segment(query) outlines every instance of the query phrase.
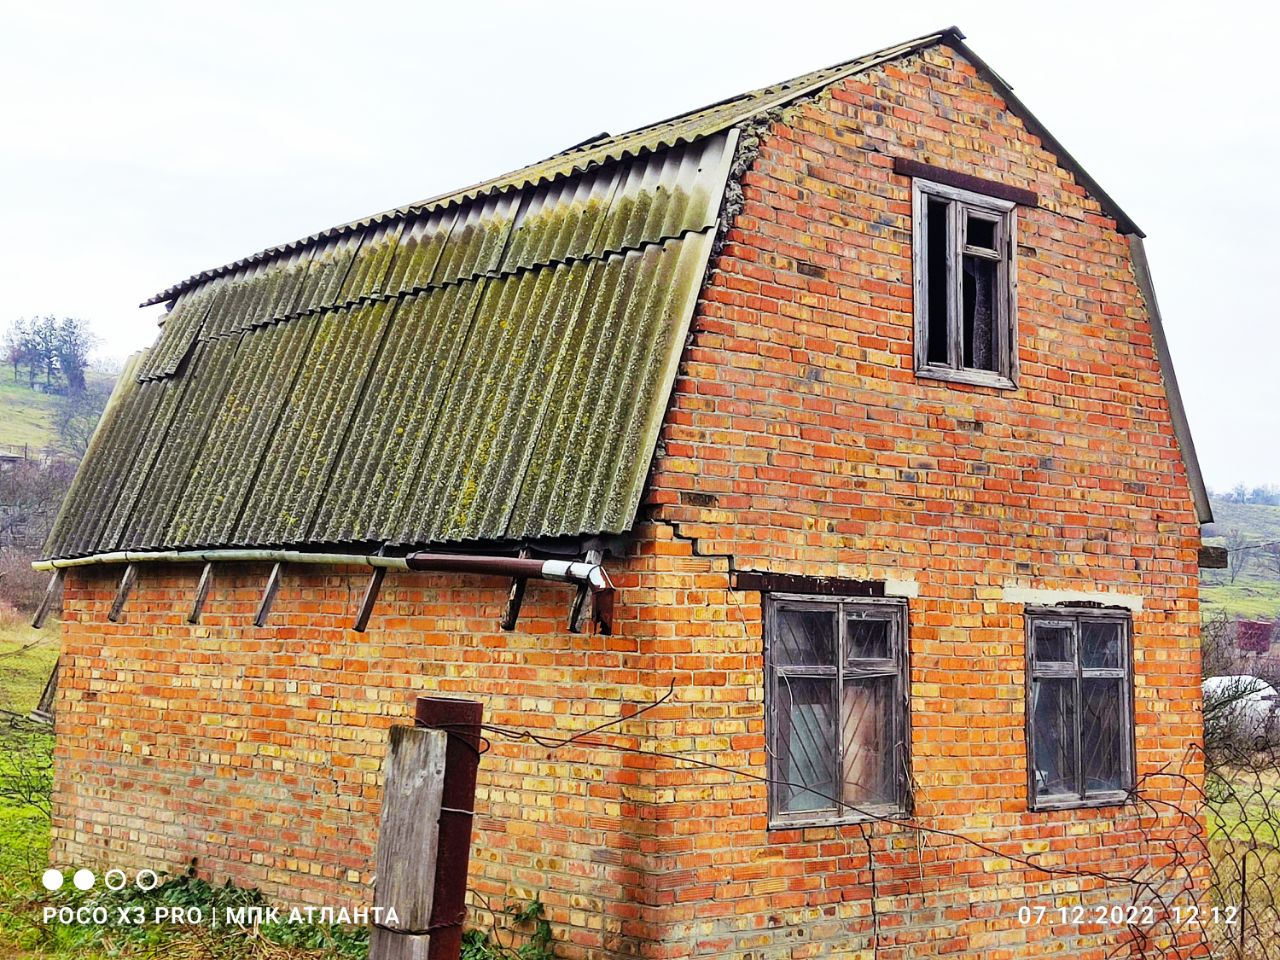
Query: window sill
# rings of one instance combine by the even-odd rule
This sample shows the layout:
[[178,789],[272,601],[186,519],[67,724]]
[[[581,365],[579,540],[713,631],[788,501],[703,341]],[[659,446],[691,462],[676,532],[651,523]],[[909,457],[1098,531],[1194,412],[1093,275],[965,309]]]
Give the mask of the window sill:
[[1017,385],[1013,380],[995,372],[969,369],[954,369],[949,367],[926,366],[915,369],[917,378],[929,379],[1009,390],[1016,389]]
[[864,808],[862,813],[837,817],[828,816],[788,819],[771,818],[766,828],[770,831],[834,827],[870,823],[888,819],[906,819],[909,815],[903,807],[892,805],[878,805]]
[[1085,798],[1074,796],[1046,797],[1042,799],[1033,799],[1029,805],[1029,809],[1034,812],[1095,808],[1115,806],[1122,806],[1135,799],[1129,791],[1111,791],[1106,793],[1092,795]]

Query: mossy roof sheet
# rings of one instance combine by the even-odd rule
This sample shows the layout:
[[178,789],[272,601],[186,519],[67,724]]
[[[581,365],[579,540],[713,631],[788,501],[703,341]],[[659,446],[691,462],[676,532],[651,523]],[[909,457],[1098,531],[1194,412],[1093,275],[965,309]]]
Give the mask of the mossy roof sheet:
[[632,523],[713,240],[737,136],[729,131],[598,167],[580,176],[479,197],[469,203],[378,223],[236,268],[178,293],[157,342],[131,369],[102,425],[46,548],[50,557],[133,549],[376,543],[402,546],[624,532]]

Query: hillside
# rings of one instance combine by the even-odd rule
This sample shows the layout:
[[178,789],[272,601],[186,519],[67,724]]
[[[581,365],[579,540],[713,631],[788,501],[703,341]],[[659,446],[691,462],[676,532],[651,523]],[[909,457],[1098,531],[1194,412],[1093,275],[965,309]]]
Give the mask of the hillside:
[[[21,382],[15,382],[10,375],[0,374],[0,452],[12,452],[4,449],[11,446],[28,446],[28,456],[36,457],[57,442],[55,415],[58,397],[30,389]],[[91,389],[104,393],[109,392],[112,376],[90,369],[85,375]]]
[[[1268,569],[1255,555],[1250,558],[1232,584],[1229,570],[1203,570],[1201,596],[1203,613],[1207,617],[1221,612],[1233,618],[1238,616],[1267,619],[1280,619],[1280,576],[1275,569]],[[1248,543],[1266,543],[1280,541],[1280,506],[1231,502],[1215,496],[1211,498],[1215,522],[1204,530],[1206,542],[1222,546],[1230,530],[1239,530]]]
[[0,376],[0,447],[28,445],[31,456],[53,444],[56,438],[53,417],[56,398],[30,389],[8,377]]

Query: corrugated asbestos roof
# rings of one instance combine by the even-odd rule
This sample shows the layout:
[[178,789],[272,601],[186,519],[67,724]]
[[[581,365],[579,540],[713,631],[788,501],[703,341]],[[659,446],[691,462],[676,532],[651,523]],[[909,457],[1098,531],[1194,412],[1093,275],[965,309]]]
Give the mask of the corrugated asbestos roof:
[[123,375],[46,547],[48,556],[63,557],[114,550],[359,543],[402,545],[624,532],[632,523],[709,257],[737,135],[727,130],[685,144],[593,167],[589,172],[380,222],[247,263],[179,293],[156,344]]
[[962,34],[952,28],[614,137],[602,137],[495,180],[333,228],[188,278],[146,302],[171,304],[160,337],[121,377],[47,543],[46,557],[65,557],[119,550],[375,543],[404,546],[626,532],[634,519],[717,227],[739,125],[856,73],[943,41],[961,47]]

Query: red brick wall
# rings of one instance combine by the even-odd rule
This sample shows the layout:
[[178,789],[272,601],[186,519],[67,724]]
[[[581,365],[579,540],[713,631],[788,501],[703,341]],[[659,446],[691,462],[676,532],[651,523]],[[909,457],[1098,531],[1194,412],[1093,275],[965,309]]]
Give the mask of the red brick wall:
[[[60,708],[55,859],[127,866],[198,858],[206,871],[256,884],[286,902],[333,902],[367,897],[386,726],[407,719],[415,691],[482,699],[489,723],[579,732],[675,688],[671,701],[603,737],[616,746],[680,754],[760,776],[765,772],[760,595],[727,590],[730,567],[914,582],[920,595],[909,600],[915,824],[767,831],[764,785],[747,777],[619,750],[580,745],[554,752],[497,737],[483,760],[472,889],[492,902],[541,893],[570,956],[736,957],[879,956],[1098,956],[1115,931],[1017,923],[1019,904],[1065,905],[1082,885],[1089,902],[1124,903],[1130,890],[1032,872],[1020,859],[1120,873],[1165,855],[1164,835],[1185,847],[1190,829],[1159,802],[1186,802],[1182,783],[1157,771],[1165,763],[1198,777],[1184,751],[1198,740],[1197,526],[1125,240],[970,69],[939,49],[841,84],[769,131],[699,313],[649,496],[650,515],[628,557],[609,566],[622,591],[614,637],[565,633],[567,589],[532,586],[518,632],[497,630],[506,584],[473,578],[390,576],[367,635],[348,628],[364,582],[360,573],[289,572],[269,627],[251,627],[266,569],[244,568],[219,578],[200,628],[184,624],[196,570],[144,571],[122,624],[106,623],[115,575],[71,576]],[[1115,591],[1143,598],[1134,622],[1138,775],[1154,804],[1084,812],[1027,813],[1022,606],[1003,600],[1005,587]],[[910,182],[890,172],[896,154],[1035,189],[1041,206],[1019,212],[1019,389],[1009,392],[915,380],[911,346]]]
[[[1187,804],[1185,782],[1157,774],[1165,763],[1198,778],[1199,705],[1197,524],[1147,320],[1124,237],[966,63],[940,48],[840,85],[771,128],[744,186],[745,206],[733,225],[695,324],[697,333],[676,392],[649,501],[701,554],[733,556],[737,568],[914,582],[920,593],[910,605],[914,795],[920,823],[992,843],[1008,857],[1048,851],[1042,862],[1127,873],[1152,851],[1147,839],[1165,829],[1186,839],[1187,824],[1149,823],[1150,807],[1059,813],[1027,813],[1022,606],[1002,601],[1005,587],[1118,592],[1143,598],[1134,622],[1138,777],[1154,801]],[[1011,391],[917,379],[913,373],[910,181],[891,172],[897,155],[1037,191],[1039,207],[1019,210],[1019,389]],[[772,926],[811,917],[812,935],[839,938],[868,909],[866,859],[858,828],[764,833],[756,816],[731,817],[706,838],[677,801],[663,822],[670,869],[685,869],[701,841],[715,844],[692,879],[743,937],[758,930],[763,949],[787,939]],[[955,952],[986,956],[997,941],[1014,955],[1033,955],[1066,933],[1017,928],[1016,900],[1061,904],[1043,878],[964,842],[877,828],[887,852],[878,877],[896,896],[882,907],[888,944],[930,941],[901,955]],[[694,802],[703,788],[699,774],[668,773],[672,798]],[[668,912],[711,937],[703,903]]]

